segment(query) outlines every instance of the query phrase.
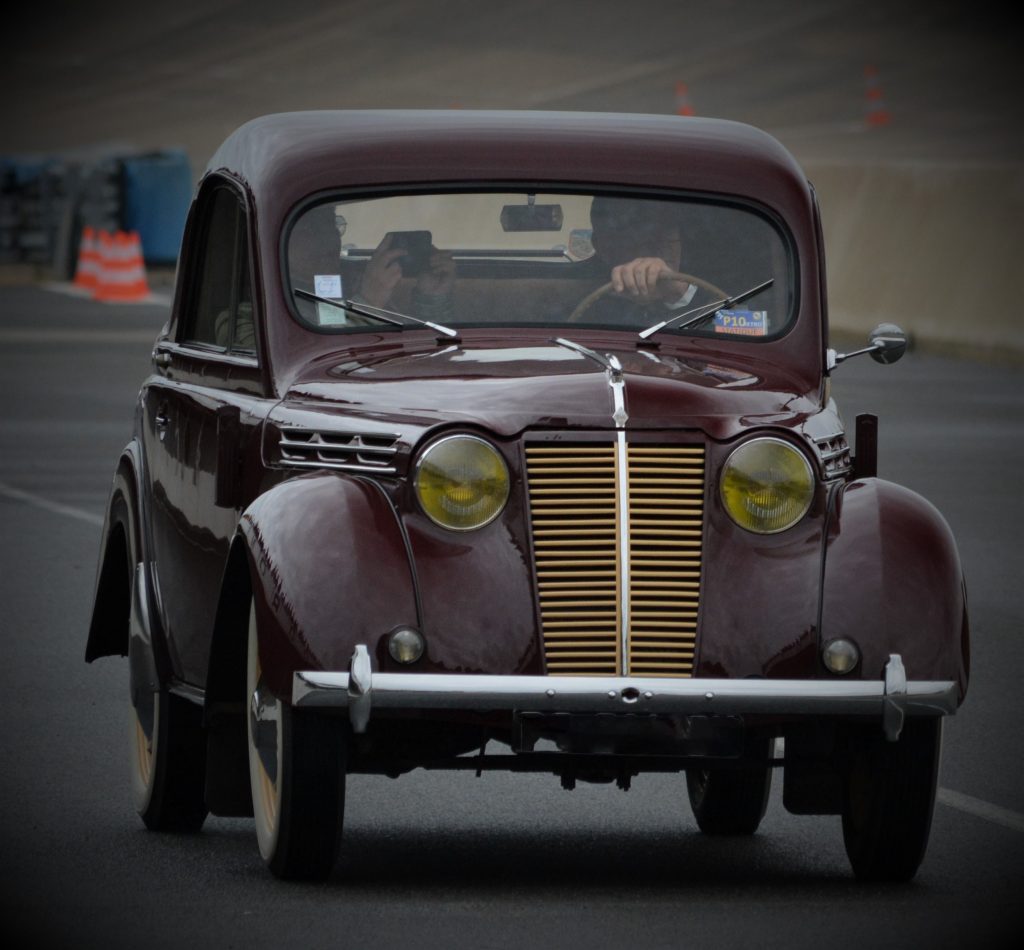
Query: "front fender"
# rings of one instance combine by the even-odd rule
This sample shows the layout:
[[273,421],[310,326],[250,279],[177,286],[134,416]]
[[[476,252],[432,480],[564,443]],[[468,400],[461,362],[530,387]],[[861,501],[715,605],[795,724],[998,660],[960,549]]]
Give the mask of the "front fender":
[[[136,565],[145,560],[141,524],[141,448],[134,439],[123,449],[111,483],[100,541],[98,562],[94,585],[93,603],[84,658],[89,662],[103,656],[128,654],[129,634],[129,617],[132,607],[132,587],[135,581]],[[141,599],[148,604],[152,597],[146,596]]]
[[395,512],[383,491],[370,481],[334,473],[300,476],[277,485],[255,500],[242,516],[239,527],[247,545],[259,637],[262,673],[267,686],[280,697],[291,696],[292,674],[299,670],[347,670],[356,644],[366,643],[380,661],[386,635],[400,625],[419,626],[414,580],[405,538]]
[[956,543],[948,524],[932,504],[908,489],[875,477],[852,482],[837,494],[835,514],[825,556],[821,634],[823,642],[838,637],[850,638],[860,646],[862,657],[861,676],[879,679],[891,653],[900,653],[909,679],[956,681],[961,703],[966,693],[969,670],[968,624],[964,579]]

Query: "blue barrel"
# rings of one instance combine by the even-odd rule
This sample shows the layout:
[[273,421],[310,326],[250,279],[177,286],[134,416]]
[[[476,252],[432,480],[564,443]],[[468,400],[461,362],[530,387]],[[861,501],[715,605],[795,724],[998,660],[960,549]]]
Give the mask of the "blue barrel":
[[178,257],[186,217],[193,191],[193,176],[186,152],[179,150],[168,150],[155,153],[123,158],[123,200],[122,221],[125,230],[139,232],[145,263],[150,264],[173,264]]

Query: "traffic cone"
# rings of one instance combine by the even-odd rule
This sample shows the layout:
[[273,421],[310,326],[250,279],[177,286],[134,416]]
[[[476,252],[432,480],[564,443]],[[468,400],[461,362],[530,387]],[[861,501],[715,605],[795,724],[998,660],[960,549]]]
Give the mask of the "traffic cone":
[[100,232],[100,252],[101,260],[100,273],[94,293],[94,299],[106,302],[137,302],[146,299],[150,293],[143,260],[140,237],[136,231],[128,232],[118,231],[112,236],[104,232]]
[[676,109],[676,114],[682,116],[693,116],[696,114],[690,102],[687,85],[681,81],[676,83],[675,89]]
[[882,93],[880,80],[877,68],[869,64],[864,70],[866,105],[866,123],[868,127],[877,127],[889,124],[891,120],[890,114],[885,107]]
[[84,226],[80,242],[75,274],[73,280],[73,285],[89,292],[93,292],[97,284],[100,266],[100,254],[98,238],[95,230],[90,226]]

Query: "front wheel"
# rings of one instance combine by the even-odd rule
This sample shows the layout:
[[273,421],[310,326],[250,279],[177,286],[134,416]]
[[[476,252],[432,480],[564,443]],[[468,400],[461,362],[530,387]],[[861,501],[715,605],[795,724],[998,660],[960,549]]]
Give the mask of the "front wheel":
[[923,859],[930,832],[940,759],[942,718],[907,718],[898,742],[888,742],[879,729],[850,731],[842,817],[844,843],[855,877],[865,881],[907,881],[913,877]]
[[284,879],[322,880],[330,874],[336,859],[343,823],[345,733],[340,721],[281,702],[266,689],[262,679],[254,608],[250,610],[247,671],[249,771],[257,836],[261,856],[273,874]]
[[[771,784],[772,770],[769,766],[757,766],[730,768],[701,768],[687,769],[686,778],[690,803],[699,828],[703,833],[711,835],[751,835],[755,833],[766,811]],[[753,759],[765,760],[769,758],[774,738],[768,737],[749,746],[746,754]]]

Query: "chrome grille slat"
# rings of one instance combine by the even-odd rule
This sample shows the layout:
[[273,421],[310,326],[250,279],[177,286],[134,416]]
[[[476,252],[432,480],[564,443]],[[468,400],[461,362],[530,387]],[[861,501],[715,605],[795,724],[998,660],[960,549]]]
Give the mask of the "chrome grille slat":
[[[692,676],[699,605],[703,531],[704,447],[633,445],[623,442],[617,445],[535,445],[526,447],[529,498],[539,601],[547,668],[551,673],[587,675]],[[622,449],[626,463],[619,464]]]

